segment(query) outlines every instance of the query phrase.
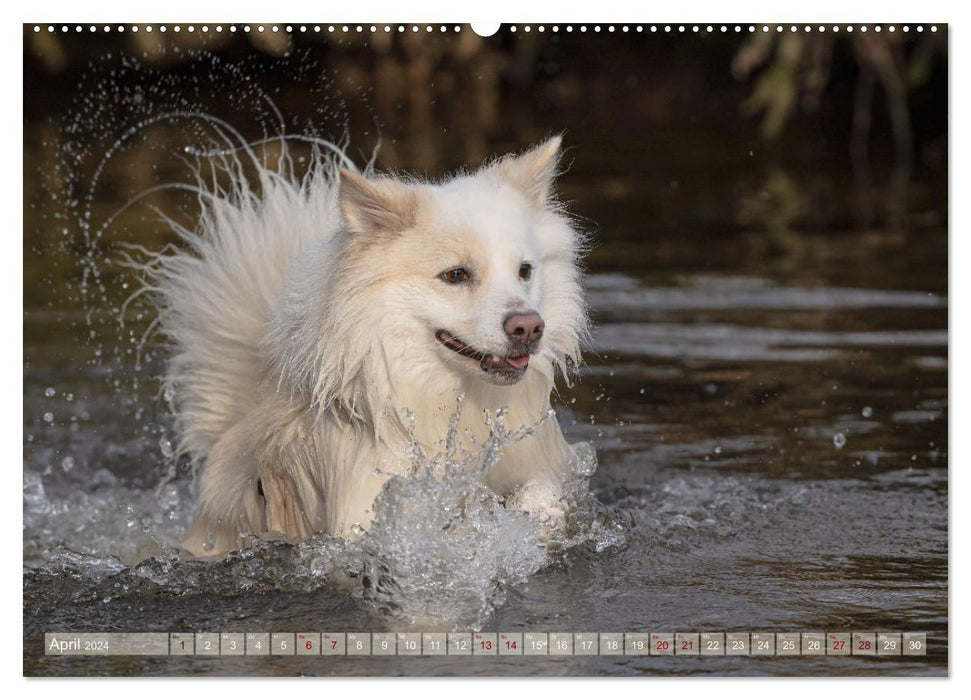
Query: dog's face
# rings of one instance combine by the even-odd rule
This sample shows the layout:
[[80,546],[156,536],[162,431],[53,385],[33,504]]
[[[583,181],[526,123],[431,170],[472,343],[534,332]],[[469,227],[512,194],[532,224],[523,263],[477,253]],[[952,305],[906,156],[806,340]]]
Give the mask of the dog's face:
[[368,179],[342,172],[341,207],[349,239],[348,252],[363,283],[369,265],[374,288],[389,316],[381,321],[387,335],[406,350],[398,358],[431,371],[442,369],[494,384],[511,385],[520,381],[537,361],[549,370],[568,355],[575,359],[578,330],[585,321],[576,265],[578,254],[577,234],[549,200],[561,141],[557,137],[518,157],[508,157],[471,174],[463,175],[434,186],[388,178]]

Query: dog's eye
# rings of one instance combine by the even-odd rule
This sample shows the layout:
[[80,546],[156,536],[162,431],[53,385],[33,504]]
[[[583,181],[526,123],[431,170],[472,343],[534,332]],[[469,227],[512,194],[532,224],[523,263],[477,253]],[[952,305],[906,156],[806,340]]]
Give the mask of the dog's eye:
[[464,268],[458,267],[445,271],[438,276],[445,282],[449,284],[456,285],[469,281],[471,276],[468,270]]
[[528,263],[523,263],[520,267],[519,271],[519,275],[522,280],[527,281],[530,279],[533,271],[533,266]]

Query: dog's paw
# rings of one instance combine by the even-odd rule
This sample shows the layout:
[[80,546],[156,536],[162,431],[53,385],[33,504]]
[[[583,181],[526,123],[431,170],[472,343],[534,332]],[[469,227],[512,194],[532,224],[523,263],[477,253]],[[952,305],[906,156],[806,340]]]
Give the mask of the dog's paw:
[[562,500],[562,492],[560,486],[546,481],[528,483],[517,489],[506,498],[506,508],[511,511],[524,513],[539,523],[541,528],[541,534],[545,537],[554,532],[562,531],[566,524],[566,510]]

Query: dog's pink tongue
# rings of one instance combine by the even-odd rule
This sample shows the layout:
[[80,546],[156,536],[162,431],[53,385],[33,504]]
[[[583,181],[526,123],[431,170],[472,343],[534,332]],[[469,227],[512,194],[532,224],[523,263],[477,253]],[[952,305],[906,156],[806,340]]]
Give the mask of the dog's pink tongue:
[[530,355],[526,354],[518,357],[506,357],[505,359],[507,363],[514,367],[518,369],[524,369],[528,364]]

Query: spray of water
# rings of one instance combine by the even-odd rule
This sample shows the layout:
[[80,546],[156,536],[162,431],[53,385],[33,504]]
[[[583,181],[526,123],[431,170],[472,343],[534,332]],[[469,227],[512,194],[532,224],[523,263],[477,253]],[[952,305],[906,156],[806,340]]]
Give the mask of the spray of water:
[[[508,430],[502,409],[485,417],[490,437],[468,448],[457,428],[458,408],[439,452],[428,457],[414,439],[411,447],[412,474],[390,478],[375,503],[373,523],[348,541],[320,534],[297,544],[253,537],[250,546],[217,562],[184,561],[180,555],[172,529],[167,544],[153,536],[136,538],[149,557],[128,567],[119,557],[108,553],[119,542],[93,533],[82,554],[65,545],[46,550],[43,563],[31,572],[35,590],[46,591],[45,596],[80,601],[146,592],[180,595],[203,592],[230,594],[252,591],[311,591],[334,584],[350,587],[355,598],[392,622],[459,629],[481,629],[511,590],[542,568],[567,558],[574,549],[585,545],[596,551],[625,545],[632,524],[625,512],[602,505],[589,491],[589,480],[596,468],[596,453],[585,442],[575,446],[575,457],[565,484],[566,530],[543,538],[540,522],[506,508],[502,498],[483,484],[483,477],[510,443],[533,438],[536,426]],[[66,502],[47,498],[38,479],[32,477],[25,485],[25,521],[39,525],[65,514]],[[65,577],[80,584],[51,590],[55,578],[63,583]]]
[[[534,437],[537,425],[507,430],[504,409],[484,417],[490,437],[468,450],[456,426],[461,409],[461,396],[438,454],[426,457],[412,433],[412,475],[390,479],[375,504],[375,519],[361,541],[360,596],[386,613],[413,623],[450,624],[480,628],[503,601],[508,590],[571,548],[590,541],[597,550],[623,544],[631,524],[620,517],[607,524],[609,510],[589,494],[589,480],[596,468],[596,454],[588,444],[575,445],[575,458],[565,485],[564,504],[568,510],[570,527],[550,537],[541,536],[541,522],[507,509],[502,499],[483,483],[483,477],[496,462],[507,445]],[[543,420],[556,420],[552,410]],[[410,413],[405,419],[413,423]]]

